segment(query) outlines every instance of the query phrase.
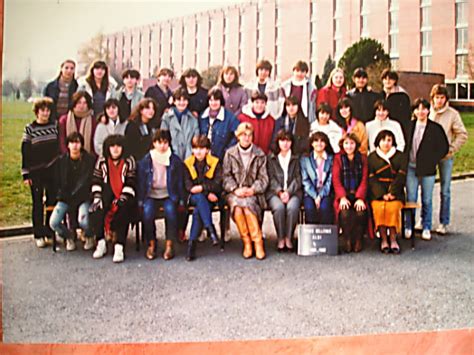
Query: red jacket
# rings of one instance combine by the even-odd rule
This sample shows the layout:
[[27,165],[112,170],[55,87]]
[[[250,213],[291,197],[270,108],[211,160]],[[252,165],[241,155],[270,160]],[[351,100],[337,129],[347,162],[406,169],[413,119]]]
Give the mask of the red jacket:
[[318,109],[320,104],[324,102],[328,103],[332,110],[332,114],[331,116],[334,120],[336,117],[337,105],[340,99],[346,97],[346,89],[344,86],[339,90],[333,85],[330,87],[324,87],[319,90],[317,94],[316,105],[316,110]]
[[251,123],[254,129],[253,143],[261,149],[267,155],[270,151],[270,147],[275,123],[275,119],[266,111],[262,117],[263,118],[257,119],[256,117],[248,106],[244,106],[242,113],[238,116],[239,122],[247,122]]

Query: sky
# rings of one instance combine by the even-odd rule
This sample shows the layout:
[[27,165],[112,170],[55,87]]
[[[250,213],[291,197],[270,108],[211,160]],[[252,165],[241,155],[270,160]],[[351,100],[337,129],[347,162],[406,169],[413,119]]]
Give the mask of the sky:
[[125,1],[109,0],[5,0],[4,37],[3,80],[9,79],[18,82],[27,77],[28,67],[31,67],[32,76],[35,80],[48,81],[58,75],[60,63],[67,58],[76,58],[78,47],[99,32],[110,33],[171,18],[183,16],[215,8],[220,8],[249,0],[208,0],[204,1],[192,0],[140,0],[129,0]]

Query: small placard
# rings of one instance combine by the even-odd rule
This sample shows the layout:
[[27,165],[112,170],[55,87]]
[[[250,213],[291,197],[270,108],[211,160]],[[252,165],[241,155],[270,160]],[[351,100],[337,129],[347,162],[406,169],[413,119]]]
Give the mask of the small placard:
[[337,255],[338,251],[338,231],[336,225],[329,225],[303,224],[298,226],[297,230],[298,234],[298,255],[303,256],[309,256],[325,254],[330,255]]

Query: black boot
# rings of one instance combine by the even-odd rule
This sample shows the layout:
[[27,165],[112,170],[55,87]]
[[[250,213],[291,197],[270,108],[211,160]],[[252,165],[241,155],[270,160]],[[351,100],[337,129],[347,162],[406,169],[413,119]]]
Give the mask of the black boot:
[[214,246],[217,246],[219,243],[219,241],[216,230],[214,226],[215,225],[211,225],[210,227],[206,229],[209,237],[211,238],[213,247]]
[[189,243],[188,244],[186,258],[187,261],[191,261],[195,259],[196,257],[196,242],[195,240],[191,240],[187,242]]

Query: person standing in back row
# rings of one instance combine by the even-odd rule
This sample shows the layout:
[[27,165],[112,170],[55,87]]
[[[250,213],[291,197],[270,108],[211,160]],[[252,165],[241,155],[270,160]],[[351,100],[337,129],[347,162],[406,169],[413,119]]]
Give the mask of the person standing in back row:
[[449,97],[447,89],[445,85],[435,84],[431,91],[431,97],[432,105],[429,118],[442,126],[447,136],[449,144],[449,150],[446,156],[439,162],[438,166],[441,183],[440,195],[441,199],[439,218],[439,225],[435,232],[442,235],[447,234],[447,229],[450,222],[450,205],[451,193],[450,189],[452,172],[453,166],[454,156],[466,142],[468,137],[467,131],[460,116],[458,111],[449,106]]
[[374,118],[374,105],[376,101],[382,99],[382,95],[371,90],[368,86],[368,74],[364,68],[357,68],[354,72],[352,77],[355,87],[347,92],[347,96],[352,100],[354,113],[354,117],[357,117],[361,122],[366,123]]
[[158,71],[157,77],[157,84],[148,88],[145,93],[145,98],[152,98],[155,102],[156,107],[154,116],[150,123],[151,128],[156,129],[160,127],[163,114],[169,110],[172,104],[172,92],[170,88],[170,83],[174,76],[173,70],[167,68],[163,68]]

